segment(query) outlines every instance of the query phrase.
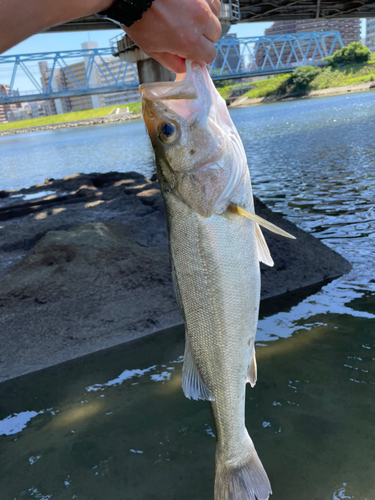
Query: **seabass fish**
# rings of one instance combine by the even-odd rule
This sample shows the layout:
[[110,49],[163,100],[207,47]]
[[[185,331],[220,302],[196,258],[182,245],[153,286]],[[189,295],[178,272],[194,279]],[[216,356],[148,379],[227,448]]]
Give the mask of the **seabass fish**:
[[187,61],[187,74],[184,81],[141,85],[144,119],[155,152],[158,177],[167,213],[173,280],[186,327],[186,343],[183,368],[183,391],[188,398],[211,400],[217,432],[215,500],[267,500],[271,492],[270,483],[245,426],[245,382],[255,385],[257,374],[254,343],[257,325],[260,296],[260,260],[272,266],[272,260],[259,226],[250,219],[254,210],[250,177],[244,148],[224,102],[216,90],[206,68]]

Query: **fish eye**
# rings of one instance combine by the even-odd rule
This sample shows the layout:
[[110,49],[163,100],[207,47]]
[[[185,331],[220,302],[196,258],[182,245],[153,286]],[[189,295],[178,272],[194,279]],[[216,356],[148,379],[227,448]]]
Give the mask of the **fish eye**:
[[176,124],[172,122],[162,122],[158,127],[158,136],[160,140],[164,143],[169,144],[173,143],[178,137],[179,135],[179,130],[177,124]]

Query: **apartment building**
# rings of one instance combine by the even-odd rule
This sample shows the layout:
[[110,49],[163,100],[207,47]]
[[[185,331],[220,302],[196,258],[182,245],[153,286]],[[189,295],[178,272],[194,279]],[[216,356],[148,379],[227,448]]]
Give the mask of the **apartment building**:
[[[110,75],[109,70],[115,76],[119,75],[119,81],[123,81],[124,84],[133,83],[137,78],[137,73],[136,64],[124,63],[118,58],[113,57],[109,58],[104,58],[105,65],[102,60],[98,62],[100,70],[97,68],[97,80],[100,86],[107,85],[107,79],[110,83],[112,79]],[[102,94],[99,96],[101,108],[113,105],[119,105],[126,104],[130,102],[136,102],[140,100],[140,94],[138,90],[133,90],[129,91],[124,91]]]
[[[51,115],[67,113],[71,110],[70,103],[68,98],[61,98],[57,99],[50,99],[47,101]],[[52,80],[51,85],[52,90],[57,91],[66,89],[65,78],[63,71],[59,68],[55,68]],[[43,89],[47,89],[50,81],[51,70],[48,66],[48,61],[42,61],[38,63],[41,76],[41,81]]]
[[[11,112],[16,110],[21,107],[21,103],[14,103],[10,104],[0,104],[0,123],[5,123],[8,121],[7,114]],[[0,91],[3,95],[7,95],[10,88],[8,85],[6,85],[0,84]]]
[[375,18],[369,18],[367,19],[366,20],[366,44],[370,51],[374,52],[375,50]]
[[225,72],[234,72],[240,62],[240,42],[237,38],[237,34],[233,33],[234,34],[228,34],[222,37],[221,36],[221,40],[233,40],[233,45],[228,48],[224,46],[221,50],[219,49],[215,58],[214,63],[216,69],[220,70],[224,67]]
[[[125,91],[103,94],[76,96],[50,100],[50,104],[51,114],[59,114],[103,107],[114,105],[119,105],[140,100],[140,95],[137,89],[133,91]],[[95,87],[106,86],[113,81],[111,73],[124,83],[133,82],[137,79],[137,74],[136,65],[125,64],[119,58],[111,57],[102,58],[95,55],[89,81],[89,86],[93,88]],[[64,67],[55,69],[51,84],[52,90],[72,90],[77,82],[82,85],[86,76],[86,71],[90,60],[89,55],[82,60]],[[47,88],[50,80],[51,72],[47,62],[39,62],[39,66],[43,88]],[[82,49],[88,50],[97,48],[97,42],[86,42],[81,45]]]

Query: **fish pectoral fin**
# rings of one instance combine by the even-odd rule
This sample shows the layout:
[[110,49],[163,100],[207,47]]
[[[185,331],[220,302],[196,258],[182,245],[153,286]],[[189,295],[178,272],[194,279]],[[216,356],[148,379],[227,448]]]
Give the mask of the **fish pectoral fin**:
[[228,210],[232,212],[246,217],[252,220],[256,223],[274,233],[292,239],[296,239],[294,236],[280,228],[268,221],[251,212],[233,203],[229,203]]
[[190,346],[188,339],[186,338],[185,352],[184,356],[184,360],[182,372],[182,388],[185,395],[188,399],[201,400],[215,401],[215,400],[208,388],[204,384],[195,365]]
[[262,232],[261,229],[257,223],[255,223],[256,249],[257,247],[258,260],[263,263],[273,268],[274,262],[271,256],[269,249]]
[[257,379],[257,366],[255,348],[254,346],[252,356],[248,369],[247,375],[246,382],[250,383],[251,387],[254,387],[256,383]]

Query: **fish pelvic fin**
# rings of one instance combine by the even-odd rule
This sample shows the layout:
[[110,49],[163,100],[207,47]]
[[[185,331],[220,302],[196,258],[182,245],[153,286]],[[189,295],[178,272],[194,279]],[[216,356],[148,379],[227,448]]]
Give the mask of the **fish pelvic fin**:
[[184,361],[182,371],[182,387],[184,394],[188,399],[200,400],[216,401],[209,390],[203,382],[197,369],[195,364],[191,350],[190,345],[188,338],[186,338]]
[[246,382],[250,382],[251,387],[254,387],[256,383],[257,379],[257,366],[255,348],[254,346],[252,356],[248,369]]
[[273,268],[274,262],[271,256],[269,249],[262,232],[261,229],[257,223],[255,223],[256,249],[257,247],[258,260],[263,263]]
[[218,452],[216,458],[216,466],[214,495],[214,500],[268,500],[272,492],[271,486],[268,477],[258,456],[250,436],[247,433],[248,443],[248,452],[242,461],[234,465],[225,461],[224,457]]

